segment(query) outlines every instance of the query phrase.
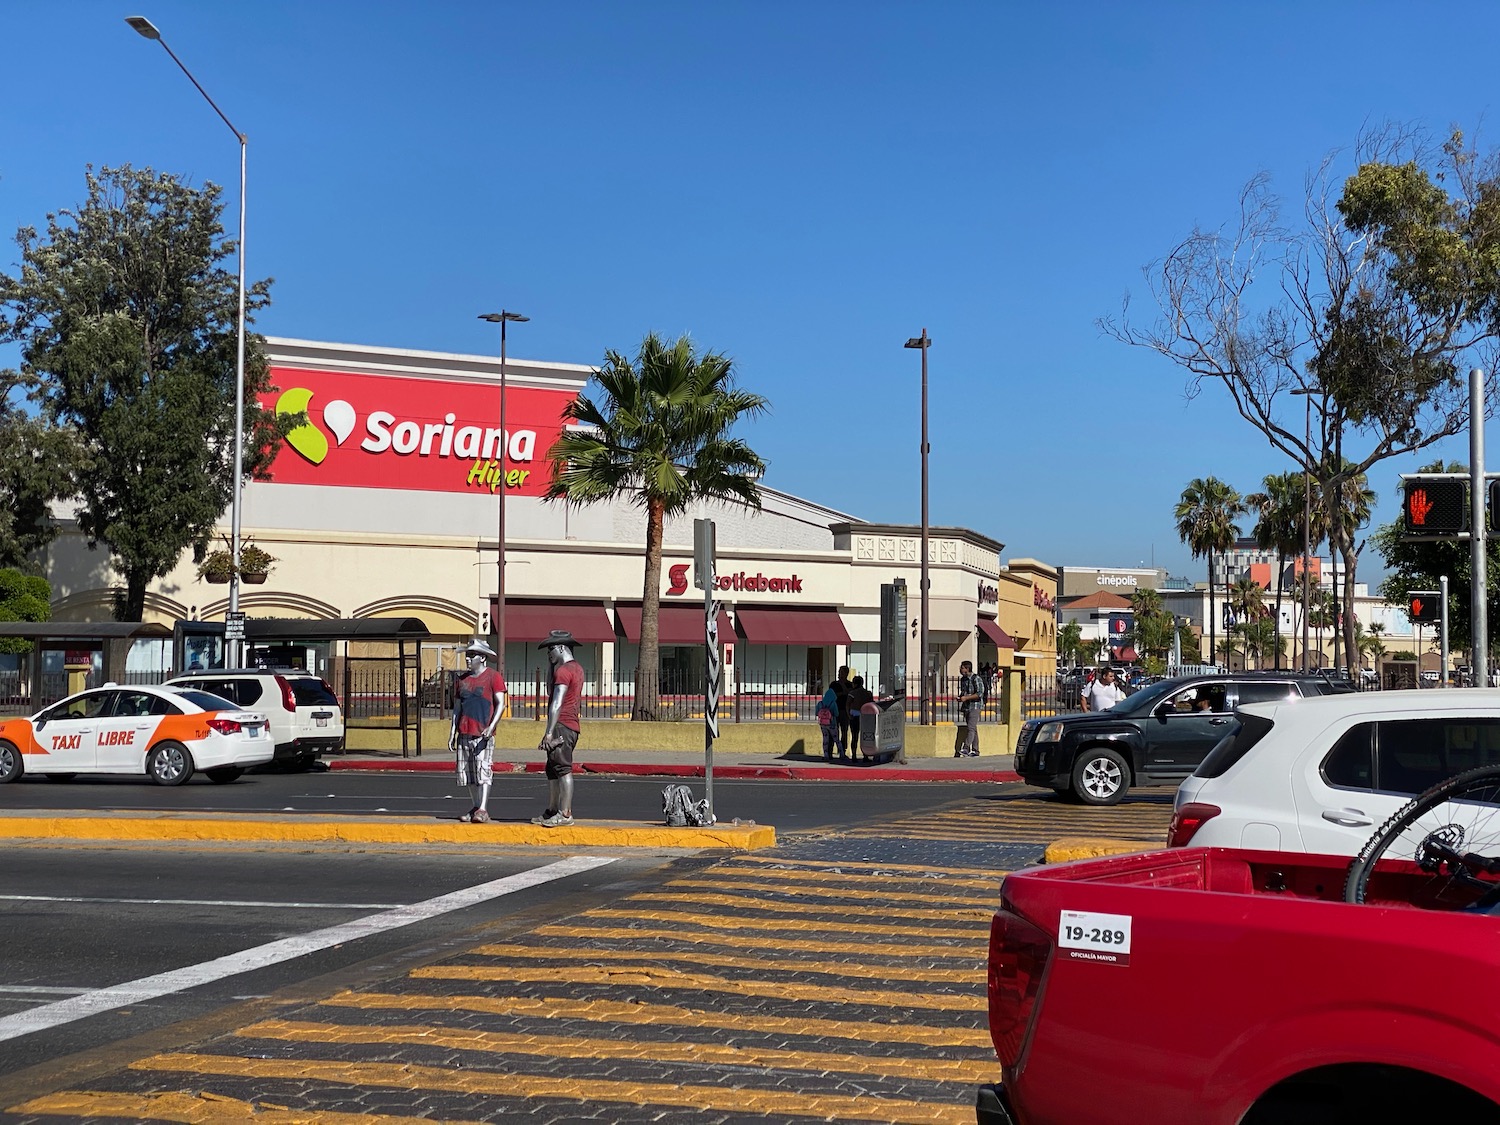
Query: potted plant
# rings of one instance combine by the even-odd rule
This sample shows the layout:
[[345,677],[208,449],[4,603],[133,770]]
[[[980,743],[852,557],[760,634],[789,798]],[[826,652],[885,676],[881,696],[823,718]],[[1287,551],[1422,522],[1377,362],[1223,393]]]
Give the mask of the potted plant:
[[232,575],[233,569],[231,552],[227,550],[215,550],[207,555],[199,566],[198,573],[201,579],[214,584],[228,584]]
[[[272,564],[278,560],[249,540],[241,544],[239,574],[242,582],[256,584],[265,583]],[[209,553],[198,567],[199,577],[209,583],[224,584],[229,583],[234,572],[231,550],[226,547]]]

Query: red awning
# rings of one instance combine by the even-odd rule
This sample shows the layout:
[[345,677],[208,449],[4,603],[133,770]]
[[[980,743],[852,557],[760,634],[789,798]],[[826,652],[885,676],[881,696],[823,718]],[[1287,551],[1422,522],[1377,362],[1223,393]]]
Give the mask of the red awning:
[[[658,619],[659,643],[665,645],[701,645],[706,643],[704,610],[701,605],[678,605],[660,605]],[[638,644],[640,640],[642,606],[616,605],[616,613],[622,630],[627,641]],[[718,628],[720,643],[734,643],[736,637],[727,613],[721,610],[718,617]]]
[[978,631],[995,644],[997,648],[1016,649],[1015,640],[999,626],[997,620],[980,617],[977,622]]
[[847,645],[851,641],[839,614],[832,610],[747,609],[737,610],[737,621],[748,643],[759,644]]
[[[505,628],[507,641],[537,642],[546,638],[551,630],[558,629],[570,631],[580,643],[614,642],[617,637],[602,603],[591,602],[518,603],[506,599]],[[495,600],[491,599],[492,618],[495,610]]]

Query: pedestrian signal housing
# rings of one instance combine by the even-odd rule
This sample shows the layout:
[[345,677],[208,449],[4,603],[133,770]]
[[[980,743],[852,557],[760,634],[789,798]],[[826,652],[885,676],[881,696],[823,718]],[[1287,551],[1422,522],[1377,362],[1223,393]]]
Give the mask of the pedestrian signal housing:
[[1409,595],[1408,613],[1413,623],[1419,623],[1423,624],[1435,622],[1439,619],[1440,611],[1439,593],[1431,591],[1411,591]]
[[1403,523],[1405,532],[1410,535],[1440,536],[1461,534],[1469,531],[1469,507],[1466,484],[1462,480],[1413,477],[1403,481]]

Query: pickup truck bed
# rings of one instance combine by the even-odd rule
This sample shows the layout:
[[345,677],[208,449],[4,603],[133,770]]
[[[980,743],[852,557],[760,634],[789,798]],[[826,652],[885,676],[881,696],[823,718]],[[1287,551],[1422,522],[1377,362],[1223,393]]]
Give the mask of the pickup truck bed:
[[980,1125],[1249,1125],[1294,1123],[1500,1121],[1500,917],[1413,908],[1425,879],[1412,864],[1383,866],[1370,883],[1371,904],[1351,905],[1341,901],[1348,858],[1219,849],[1187,849],[1106,858],[1016,873],[1006,878],[990,936],[989,1018],[1004,1081],[979,1093]]

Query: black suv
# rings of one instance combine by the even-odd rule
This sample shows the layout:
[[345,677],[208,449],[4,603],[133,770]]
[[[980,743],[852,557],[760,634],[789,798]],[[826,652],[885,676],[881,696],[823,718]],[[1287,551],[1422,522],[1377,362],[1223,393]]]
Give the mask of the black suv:
[[1072,793],[1085,804],[1108,805],[1119,803],[1131,785],[1177,784],[1187,777],[1234,724],[1234,709],[1241,704],[1342,693],[1350,688],[1326,677],[1295,674],[1250,672],[1180,677],[1149,684],[1108,710],[1029,720],[1023,724],[1016,746],[1015,770],[1026,783]]

